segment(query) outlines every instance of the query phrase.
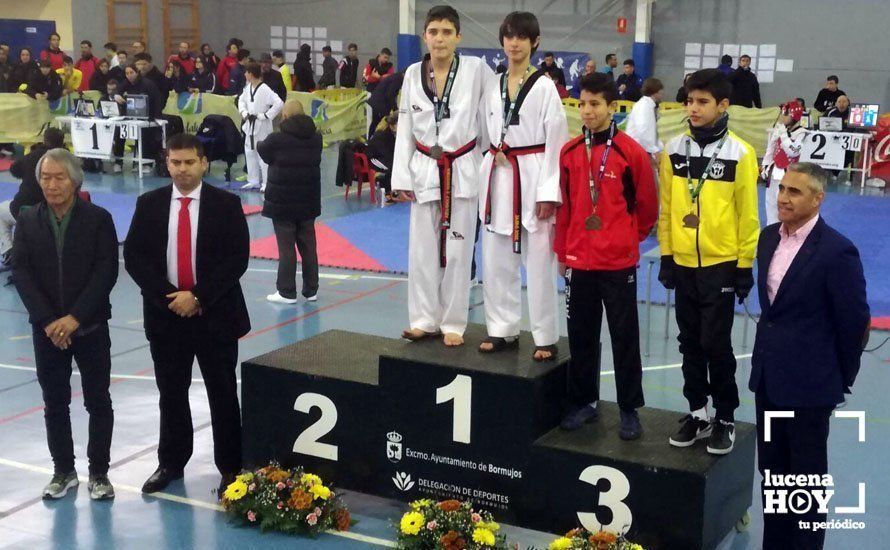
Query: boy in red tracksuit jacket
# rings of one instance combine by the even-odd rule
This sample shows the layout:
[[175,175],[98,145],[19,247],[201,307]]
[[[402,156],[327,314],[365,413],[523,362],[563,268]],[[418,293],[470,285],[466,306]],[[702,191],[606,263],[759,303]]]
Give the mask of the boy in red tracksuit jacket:
[[572,358],[569,369],[569,392],[573,407],[560,424],[564,430],[576,430],[598,417],[597,404],[599,397],[599,340],[604,306],[611,336],[617,391],[621,420],[619,435],[624,440],[639,439],[642,429],[636,409],[644,405],[638,323],[636,269],[639,258],[639,243],[646,238],[657,219],[658,203],[654,174],[648,154],[632,138],[617,129],[611,117],[617,106],[618,90],[606,74],[592,73],[580,81],[580,113],[583,124],[582,134],[564,145],[560,157],[560,175],[563,203],[557,212],[555,248],[561,271],[565,269],[569,344]]

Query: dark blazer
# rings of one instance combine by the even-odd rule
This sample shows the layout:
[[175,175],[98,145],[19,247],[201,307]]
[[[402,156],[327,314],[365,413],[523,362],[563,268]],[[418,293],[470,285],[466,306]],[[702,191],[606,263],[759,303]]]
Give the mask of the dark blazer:
[[793,261],[778,290],[774,303],[769,303],[766,285],[770,263],[779,243],[779,223],[770,225],[761,232],[758,245],[758,290],[762,313],[757,329],[749,387],[755,393],[764,385],[770,401],[778,405],[792,408],[829,407],[844,401],[843,393],[852,387],[859,369],[865,334],[870,322],[870,313],[866,298],[866,284],[858,251],[852,242],[832,228],[821,217]]
[[[198,320],[205,323],[212,332],[239,338],[251,329],[248,314],[239,280],[247,269],[249,257],[249,234],[239,197],[205,183],[202,187],[199,208],[196,249],[196,285],[191,292],[199,299],[203,313]],[[165,296],[178,289],[167,280],[167,243],[172,184],[139,196],[129,231],[124,244],[125,268],[142,291],[144,306],[144,323],[147,339],[161,338],[173,331],[180,330],[183,319],[168,309],[170,300]]]
[[57,253],[55,238],[45,202],[21,212],[18,218],[14,240],[12,261],[15,284],[34,326],[41,328],[70,313],[84,328],[111,319],[111,306],[109,297],[118,277],[118,245],[117,236],[111,215],[103,208],[76,198],[66,232],[61,257]]
[[10,206],[11,215],[17,219],[22,206],[33,206],[43,201],[44,197],[36,175],[36,167],[39,161],[48,149],[42,142],[33,145],[29,153],[14,162],[10,169],[11,176],[22,180],[18,190],[12,200]]
[[267,189],[264,196],[263,215],[274,220],[295,221],[311,220],[319,216],[321,211],[320,188],[320,168],[322,149],[322,139],[311,118],[305,115],[299,115],[286,119],[281,123],[279,132],[275,132],[257,145],[257,151],[264,162],[269,165]]

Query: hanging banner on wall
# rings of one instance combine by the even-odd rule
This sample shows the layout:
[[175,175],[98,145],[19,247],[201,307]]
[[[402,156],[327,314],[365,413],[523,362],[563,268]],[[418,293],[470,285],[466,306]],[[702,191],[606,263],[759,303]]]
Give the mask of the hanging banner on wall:
[[[590,56],[585,53],[554,51],[555,64],[564,71],[567,90],[572,91],[583,73],[585,65]],[[461,55],[475,56],[480,58],[494,70],[502,63],[505,67],[507,62],[506,57],[502,49],[486,48],[458,48]],[[539,49],[532,57],[532,65],[539,68],[547,51]]]

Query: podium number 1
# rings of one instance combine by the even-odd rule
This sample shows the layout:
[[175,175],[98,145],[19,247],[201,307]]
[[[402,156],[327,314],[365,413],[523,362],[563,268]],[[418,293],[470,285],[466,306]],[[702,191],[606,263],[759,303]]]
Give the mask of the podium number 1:
[[90,128],[92,137],[92,144],[93,142],[92,149],[94,150],[98,150],[99,148],[98,141],[97,128],[97,124],[94,123]]
[[436,404],[442,404],[453,400],[453,431],[452,435],[453,441],[467,444],[471,443],[471,406],[472,378],[466,375],[457,375],[450,384],[436,389]]
[[318,440],[328,434],[336,426],[338,415],[336,406],[332,400],[323,395],[315,393],[302,393],[296,400],[294,404],[294,410],[308,414],[314,406],[320,409],[321,415],[318,420],[303,431],[297,438],[293,446],[293,452],[322,458],[334,461],[338,461],[338,446],[329,444],[321,443]]

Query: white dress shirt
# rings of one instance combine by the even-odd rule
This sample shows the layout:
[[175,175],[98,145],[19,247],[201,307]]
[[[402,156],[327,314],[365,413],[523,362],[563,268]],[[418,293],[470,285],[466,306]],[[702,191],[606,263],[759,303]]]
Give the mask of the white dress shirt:
[[170,283],[178,288],[179,281],[178,274],[178,246],[177,242],[179,215],[182,202],[178,199],[184,197],[193,199],[189,205],[191,236],[191,253],[192,274],[197,285],[196,258],[196,243],[198,223],[200,196],[203,182],[187,195],[183,195],[174,184],[172,189],[171,202],[168,224],[167,259],[167,276]]

